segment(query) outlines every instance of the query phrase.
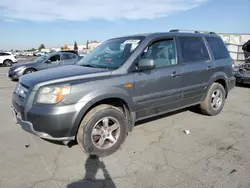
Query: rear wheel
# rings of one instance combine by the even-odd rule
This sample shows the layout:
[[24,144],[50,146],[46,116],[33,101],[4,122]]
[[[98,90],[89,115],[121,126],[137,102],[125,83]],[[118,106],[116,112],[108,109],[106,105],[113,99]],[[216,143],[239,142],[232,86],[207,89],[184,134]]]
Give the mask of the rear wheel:
[[35,72],[37,70],[30,68],[29,68],[24,71],[24,75],[27,74],[29,74]]
[[224,106],[225,101],[225,97],[226,93],[224,88],[221,84],[217,83],[213,83],[208,92],[205,99],[204,100],[200,105],[201,110],[205,115],[209,115],[212,116],[216,115],[220,113]]
[[81,147],[87,154],[96,156],[103,157],[110,155],[117,151],[123,143],[127,135],[128,130],[127,121],[125,116],[123,112],[117,108],[113,106],[104,104],[105,105],[100,105],[90,110],[83,119],[79,128],[77,135],[77,142]]
[[11,60],[5,60],[3,63],[4,66],[7,67],[11,67],[13,63]]

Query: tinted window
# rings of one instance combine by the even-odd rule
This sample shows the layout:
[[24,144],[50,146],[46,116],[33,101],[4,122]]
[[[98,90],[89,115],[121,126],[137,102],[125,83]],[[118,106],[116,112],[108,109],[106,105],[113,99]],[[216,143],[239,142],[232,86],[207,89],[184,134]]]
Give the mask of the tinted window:
[[142,56],[143,59],[147,58],[154,59],[156,64],[156,67],[163,67],[177,64],[175,50],[175,43],[173,39],[166,39],[168,40],[164,40],[156,42],[149,46],[145,51]]
[[62,56],[62,60],[69,60],[76,59],[76,55],[74,54],[68,53],[64,53]]
[[217,60],[222,59],[226,59],[230,57],[230,55],[226,47],[225,46],[224,42],[219,38],[211,37],[206,37],[206,39],[210,47],[214,57]]
[[181,37],[179,38],[182,55],[183,61],[186,62],[190,62],[205,61],[210,59],[207,49],[203,40],[199,37]]
[[58,54],[59,55],[55,55],[49,58],[49,59],[51,62],[51,63],[55,62],[60,61],[60,55]]
[[0,53],[0,56],[7,56],[11,54],[5,53]]

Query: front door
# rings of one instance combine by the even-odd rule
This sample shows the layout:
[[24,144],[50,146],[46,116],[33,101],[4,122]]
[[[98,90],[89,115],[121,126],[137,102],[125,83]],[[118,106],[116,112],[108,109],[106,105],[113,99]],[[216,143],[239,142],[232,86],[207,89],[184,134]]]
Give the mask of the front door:
[[156,114],[161,114],[168,111],[178,108],[180,104],[182,97],[181,82],[182,66],[177,63],[176,52],[176,47],[174,38],[168,38],[163,40],[159,40],[153,43],[146,49],[141,58],[141,59],[145,58],[154,59],[156,64],[156,68],[152,70],[144,71],[135,73],[135,93],[134,100],[137,105],[137,115],[136,113],[138,119],[155,115]]
[[52,68],[56,67],[60,65],[60,61],[61,59],[60,54],[55,54],[57,55],[53,55],[47,60],[46,64],[47,68]]
[[183,97],[182,106],[188,106],[194,104],[199,103],[203,97],[206,93],[206,89],[208,85],[208,83],[214,72],[214,65],[207,48],[203,38],[201,37],[179,37],[178,40],[181,53],[181,56],[184,72],[182,76],[183,80],[182,82],[183,92]]

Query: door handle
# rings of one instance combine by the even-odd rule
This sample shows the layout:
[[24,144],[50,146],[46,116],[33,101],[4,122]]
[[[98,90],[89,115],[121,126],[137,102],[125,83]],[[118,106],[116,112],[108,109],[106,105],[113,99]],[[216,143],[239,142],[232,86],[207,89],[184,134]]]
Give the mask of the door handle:
[[178,74],[175,70],[171,75],[171,77],[177,77],[181,75],[180,73]]
[[209,66],[207,68],[208,71],[215,69],[213,67]]

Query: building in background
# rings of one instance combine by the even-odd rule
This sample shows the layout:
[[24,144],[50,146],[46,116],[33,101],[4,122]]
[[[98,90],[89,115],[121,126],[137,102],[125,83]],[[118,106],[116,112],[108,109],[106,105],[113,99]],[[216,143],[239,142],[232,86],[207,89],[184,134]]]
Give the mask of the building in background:
[[[78,51],[81,52],[89,52],[91,51],[99,45],[102,43],[98,42],[94,41],[95,42],[90,42],[87,44],[80,44],[76,45],[78,46]],[[67,48],[67,50],[74,50],[74,45],[65,45]]]
[[51,48],[51,51],[57,52],[61,50],[61,48]]
[[244,61],[245,59],[244,53],[242,49],[243,44],[250,40],[250,34],[246,34],[228,33],[218,33],[218,35],[220,35],[225,43],[226,44],[231,56],[236,62],[236,63],[240,63]]
[[[86,45],[83,45],[81,44],[76,46],[78,46],[78,51],[82,51],[82,50],[86,49]],[[74,45],[67,45],[69,51],[70,50],[74,50]]]
[[100,42],[89,42],[88,45],[88,49],[91,50],[92,50],[101,44]]
[[50,53],[51,51],[51,49],[49,48],[45,48],[41,49],[41,52],[44,53]]

